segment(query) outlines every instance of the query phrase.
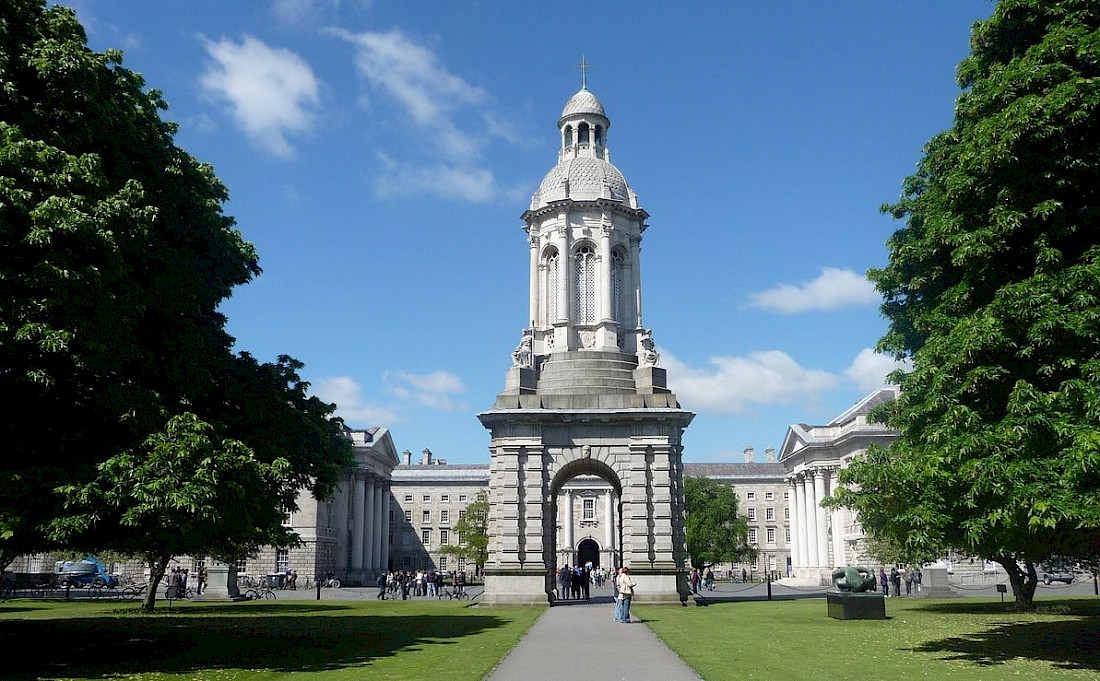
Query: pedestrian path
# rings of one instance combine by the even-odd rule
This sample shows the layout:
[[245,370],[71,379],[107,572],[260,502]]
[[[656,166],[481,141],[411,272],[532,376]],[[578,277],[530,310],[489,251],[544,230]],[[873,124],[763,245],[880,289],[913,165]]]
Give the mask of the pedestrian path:
[[599,679],[603,681],[700,681],[700,677],[691,669],[633,615],[631,625],[612,621],[614,602],[594,603],[569,603],[549,608],[489,677],[489,681],[560,681],[567,678]]

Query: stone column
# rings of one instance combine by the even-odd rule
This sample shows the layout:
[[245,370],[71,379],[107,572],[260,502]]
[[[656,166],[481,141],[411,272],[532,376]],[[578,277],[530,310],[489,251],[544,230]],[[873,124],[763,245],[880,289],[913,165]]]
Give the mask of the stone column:
[[376,571],[375,576],[386,568],[383,559],[385,551],[386,536],[383,531],[384,523],[384,516],[383,512],[384,498],[387,494],[384,480],[380,478],[375,478],[374,520],[372,524],[374,555],[373,565],[369,566]]
[[799,561],[799,567],[804,569],[809,563],[809,557],[807,525],[807,516],[805,490],[802,473],[794,476],[795,480],[796,502],[798,515],[796,522],[798,529],[798,533],[795,539],[798,547]]
[[361,570],[363,566],[364,544],[364,535],[365,525],[364,521],[365,501],[365,481],[360,472],[356,470],[352,490],[352,513],[353,517],[352,528],[351,557],[351,570]]
[[807,544],[807,567],[820,567],[816,532],[817,525],[816,514],[817,508],[815,503],[814,484],[815,473],[814,469],[806,469],[803,474],[803,496],[800,500],[805,499],[805,515],[806,521],[803,526]]
[[388,571],[388,567],[390,550],[390,542],[389,538],[390,530],[391,494],[388,480],[381,488],[382,494],[382,505],[381,520],[382,526],[380,542],[382,549],[380,561],[380,566],[383,571]]
[[[559,256],[558,291],[553,293],[558,296],[558,319],[552,322],[566,321],[569,319],[569,295],[572,279],[572,261],[569,250],[568,234],[569,230],[568,219],[568,214],[563,214],[562,218],[565,222],[557,229],[556,240]],[[559,344],[555,338],[555,348],[561,350],[565,349],[564,343]]]
[[372,568],[375,556],[375,535],[374,530],[377,520],[375,513],[375,479],[372,474],[366,481],[365,486],[364,520],[363,567],[369,572]]
[[570,566],[574,566],[574,553],[573,532],[574,518],[573,514],[574,498],[574,494],[572,490],[566,490],[565,497],[564,511],[562,516],[563,538],[564,550],[565,548],[566,561]]
[[614,544],[614,532],[613,528],[614,524],[612,498],[613,490],[608,489],[605,498],[605,511],[606,519],[604,548],[609,550],[613,548]]
[[611,224],[603,224],[601,228],[600,245],[600,265],[599,269],[600,275],[600,320],[609,321],[613,318],[611,308],[611,248],[610,244]]
[[829,474],[829,469],[818,469],[814,482],[814,499],[816,523],[816,533],[818,560],[817,565],[831,569],[834,565],[830,565],[829,554],[828,529],[827,525],[828,517],[828,511],[820,505],[826,496],[826,479]]
[[537,233],[529,233],[530,253],[530,272],[529,315],[531,327],[534,327],[538,319],[539,307],[539,245],[540,239]]
[[673,503],[670,476],[670,445],[652,446],[652,459],[648,476],[652,481],[651,499],[653,507],[650,519],[653,525],[652,546],[656,561],[666,568],[675,568],[672,520]]
[[351,478],[346,473],[344,478],[334,491],[333,506],[332,526],[336,541],[335,548],[334,570],[338,572],[342,578],[348,565],[348,555],[350,538],[348,528],[348,518],[349,490],[351,486]]
[[789,521],[791,532],[791,541],[789,547],[791,554],[792,569],[796,569],[802,566],[801,562],[802,558],[799,548],[799,534],[801,527],[798,521],[799,517],[798,513],[796,477],[793,476],[786,478],[789,486],[788,497],[788,504],[790,517]]
[[636,328],[642,328],[643,324],[642,317],[641,284],[641,274],[640,251],[641,236],[630,238],[631,260],[633,267],[632,297],[634,318],[636,324]]

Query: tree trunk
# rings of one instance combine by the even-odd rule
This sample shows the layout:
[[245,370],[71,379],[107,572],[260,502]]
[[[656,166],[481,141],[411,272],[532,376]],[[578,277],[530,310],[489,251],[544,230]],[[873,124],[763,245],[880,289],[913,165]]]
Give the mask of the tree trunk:
[[1038,580],[1034,564],[1030,561],[1025,561],[1022,566],[1013,556],[1000,556],[993,559],[1004,568],[1008,575],[1015,599],[1016,609],[1022,611],[1031,611],[1035,610],[1034,597]]
[[166,555],[164,556],[148,556],[148,562],[150,566],[150,573],[147,588],[141,609],[142,613],[150,613],[154,612],[156,597],[156,591],[167,569],[171,556]]

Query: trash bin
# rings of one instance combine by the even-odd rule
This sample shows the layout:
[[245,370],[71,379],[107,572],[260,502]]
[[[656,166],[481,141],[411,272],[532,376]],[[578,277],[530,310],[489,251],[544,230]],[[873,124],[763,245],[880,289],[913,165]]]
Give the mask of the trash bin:
[[284,575],[282,574],[270,574],[266,575],[267,585],[269,588],[276,589],[281,588],[283,583]]

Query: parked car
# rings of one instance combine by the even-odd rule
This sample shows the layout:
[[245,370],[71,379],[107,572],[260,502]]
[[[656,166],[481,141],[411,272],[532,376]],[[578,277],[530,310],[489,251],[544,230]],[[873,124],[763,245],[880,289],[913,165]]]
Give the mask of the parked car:
[[1053,582],[1063,582],[1070,585],[1075,579],[1075,575],[1072,569],[1068,566],[1043,565],[1041,569],[1040,576],[1045,585],[1049,585]]
[[95,558],[89,557],[79,561],[56,561],[54,572],[62,584],[68,583],[78,588],[88,586],[97,587],[113,587],[118,586],[118,580],[116,576],[109,573]]

